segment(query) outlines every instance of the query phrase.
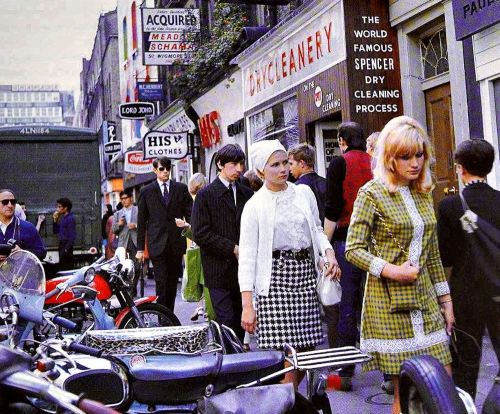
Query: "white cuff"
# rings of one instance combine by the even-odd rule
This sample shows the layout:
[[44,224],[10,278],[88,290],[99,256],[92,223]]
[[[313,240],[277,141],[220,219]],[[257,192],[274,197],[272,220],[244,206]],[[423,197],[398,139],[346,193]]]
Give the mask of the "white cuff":
[[375,257],[370,264],[369,269],[369,273],[374,276],[378,278],[380,278],[382,270],[387,263],[386,261],[380,258],[376,257]]
[[449,294],[450,292],[449,286],[447,281],[443,281],[445,282],[440,282],[435,284],[434,287],[436,294],[438,297],[444,295]]

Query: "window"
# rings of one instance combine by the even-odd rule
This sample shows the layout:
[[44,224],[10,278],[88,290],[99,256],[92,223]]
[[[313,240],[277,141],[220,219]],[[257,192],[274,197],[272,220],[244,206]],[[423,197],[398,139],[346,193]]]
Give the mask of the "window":
[[420,46],[422,67],[422,71],[424,79],[427,79],[449,71],[448,57],[446,37],[446,32],[444,27],[442,29],[429,36],[420,39]]
[[131,6],[131,12],[132,32],[132,48],[133,50],[137,49],[137,32],[136,11],[136,2],[134,1]]
[[128,41],[127,24],[126,17],[124,17],[122,22],[123,40],[124,59],[125,61],[128,60]]

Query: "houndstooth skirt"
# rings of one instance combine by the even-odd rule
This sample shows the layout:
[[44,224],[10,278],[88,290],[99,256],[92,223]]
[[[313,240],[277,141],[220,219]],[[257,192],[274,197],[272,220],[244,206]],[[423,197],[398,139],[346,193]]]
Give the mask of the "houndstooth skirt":
[[256,306],[257,318],[257,343],[259,348],[282,350],[285,342],[298,349],[313,347],[323,342],[319,303],[316,292],[317,273],[311,258],[300,260],[289,258],[273,258],[270,288],[268,296],[257,296]]

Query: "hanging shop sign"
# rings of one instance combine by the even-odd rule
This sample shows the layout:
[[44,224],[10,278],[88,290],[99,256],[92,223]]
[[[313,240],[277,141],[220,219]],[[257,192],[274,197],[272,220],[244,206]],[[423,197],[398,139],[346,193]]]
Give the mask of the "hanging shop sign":
[[172,159],[181,159],[187,156],[188,152],[188,132],[174,132],[150,131],[143,137],[143,155],[144,159],[151,159],[162,156],[166,156]]
[[154,104],[149,102],[132,102],[119,105],[119,114],[120,118],[125,119],[144,119],[147,117],[154,115]]
[[456,39],[461,40],[495,24],[500,21],[500,1],[496,0],[452,0],[455,28]]
[[163,84],[160,82],[137,82],[138,93],[138,97],[140,101],[152,102],[159,101],[164,101],[164,93]]
[[165,9],[141,8],[142,14],[143,46],[143,65],[158,65],[189,64],[196,49],[195,39],[200,34],[200,14],[198,9]]
[[138,174],[146,174],[152,172],[153,168],[152,164],[153,160],[151,159],[144,159],[142,151],[130,151],[125,153],[124,160],[124,171],[129,173]]
[[346,59],[346,44],[344,32],[344,22],[342,14],[342,4],[338,0],[304,25],[299,31],[295,31],[277,42],[277,46],[267,49],[268,52],[260,56],[243,69],[244,77],[244,96],[246,109],[251,108],[294,86],[317,73],[322,71]]
[[122,142],[120,141],[112,141],[104,144],[104,153],[107,155],[114,155],[121,152],[122,150]]
[[210,147],[221,141],[220,116],[217,111],[213,111],[203,116],[198,120],[198,125],[199,127],[202,147],[206,148]]

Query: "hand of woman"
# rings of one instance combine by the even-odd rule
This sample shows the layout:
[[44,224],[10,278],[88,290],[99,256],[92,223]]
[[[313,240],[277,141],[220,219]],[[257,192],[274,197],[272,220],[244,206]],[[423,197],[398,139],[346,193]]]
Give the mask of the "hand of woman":
[[175,222],[177,227],[182,228],[189,227],[189,223],[188,223],[184,220],[179,218],[175,218]]
[[326,268],[325,273],[324,272],[325,277],[329,277],[333,279],[339,280],[341,276],[341,270],[336,259],[334,252],[332,249],[328,249],[325,253],[326,253],[326,260],[323,265],[327,267]]
[[256,314],[253,305],[243,306],[243,308],[241,320],[241,325],[244,330],[250,333],[253,333],[255,329],[256,325]]
[[389,272],[383,272],[384,276],[388,278],[396,281],[403,284],[407,284],[415,282],[419,271],[419,267],[411,264],[410,261],[407,261],[400,266],[396,265],[388,265]]
[[453,308],[453,301],[452,303],[451,299],[440,304],[441,308],[441,313],[443,314],[445,321],[445,328],[448,335],[451,335],[455,321],[454,313]]

